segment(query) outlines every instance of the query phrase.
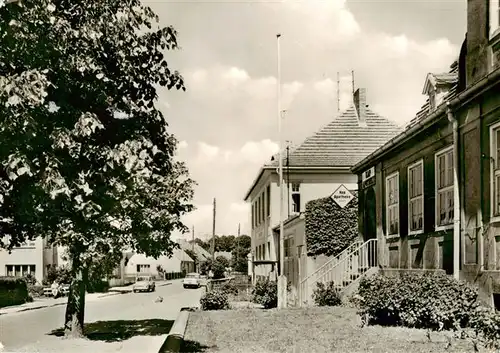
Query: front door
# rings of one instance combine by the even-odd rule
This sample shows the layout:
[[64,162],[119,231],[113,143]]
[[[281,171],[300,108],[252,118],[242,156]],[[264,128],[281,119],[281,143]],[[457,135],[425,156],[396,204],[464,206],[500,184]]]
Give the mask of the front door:
[[[365,242],[371,239],[377,239],[376,228],[376,200],[375,193],[373,187],[371,187],[365,192],[364,211],[364,218],[363,237]],[[376,253],[377,249],[372,245],[368,251],[368,261],[370,267],[376,266]]]

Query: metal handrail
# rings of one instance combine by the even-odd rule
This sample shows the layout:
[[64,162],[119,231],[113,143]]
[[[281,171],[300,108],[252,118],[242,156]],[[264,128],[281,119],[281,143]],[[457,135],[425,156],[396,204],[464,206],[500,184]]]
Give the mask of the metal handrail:
[[[334,260],[338,260],[332,267],[328,269],[328,272],[321,275],[316,276],[316,282],[320,277],[331,276],[341,265],[343,268],[340,275],[335,276],[334,282],[343,288],[343,284],[346,279],[346,273],[348,272],[349,278],[352,274],[352,270],[354,265],[353,257],[363,252],[362,250],[367,250],[368,258],[371,251],[373,256],[377,259],[377,239],[371,239],[363,243],[359,242],[355,243],[345,250],[351,249],[356,246],[354,250],[349,251],[347,255],[341,256],[345,253],[343,251],[337,259],[333,259],[326,264],[322,266],[312,274],[302,281],[301,282],[299,288],[299,298],[301,306],[304,301],[304,293],[307,286],[307,282],[313,275],[317,275],[319,271],[323,269],[327,265],[331,265]],[[363,256],[361,259],[361,264],[366,266],[367,267],[371,267],[375,266],[366,262]],[[359,266],[359,257],[357,260]],[[362,269],[365,266],[361,266]]]
[[359,246],[359,244],[364,244],[360,241],[356,241],[356,242],[352,244],[341,252],[341,253],[324,264],[320,267],[314,272],[301,281],[301,284],[305,283],[308,280],[326,267],[332,263],[336,261],[340,261],[346,253],[350,252],[350,249],[356,246]]

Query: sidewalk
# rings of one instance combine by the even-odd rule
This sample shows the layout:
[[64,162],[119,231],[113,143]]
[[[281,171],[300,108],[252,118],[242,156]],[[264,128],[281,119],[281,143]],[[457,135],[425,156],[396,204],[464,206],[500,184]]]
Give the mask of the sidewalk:
[[[50,298],[35,298],[33,302],[20,305],[6,307],[0,309],[0,315],[9,314],[26,311],[39,309],[63,305],[67,304],[67,297],[56,298],[58,299]],[[124,294],[116,291],[111,293],[87,293],[85,298],[86,302],[91,302],[101,298],[120,294]]]

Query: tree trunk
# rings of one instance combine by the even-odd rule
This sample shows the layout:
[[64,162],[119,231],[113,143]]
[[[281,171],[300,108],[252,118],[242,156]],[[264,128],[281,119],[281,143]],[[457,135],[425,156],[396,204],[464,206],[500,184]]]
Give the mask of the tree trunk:
[[73,274],[68,296],[68,300],[66,309],[64,331],[65,337],[72,338],[81,338],[84,334],[84,322],[85,300],[86,284],[87,282],[88,272],[78,259],[78,256],[74,256],[71,262],[71,273]]

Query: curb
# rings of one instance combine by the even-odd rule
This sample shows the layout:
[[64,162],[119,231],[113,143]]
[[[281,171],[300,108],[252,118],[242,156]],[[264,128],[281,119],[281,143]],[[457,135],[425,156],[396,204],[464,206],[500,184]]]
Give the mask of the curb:
[[[67,305],[67,301],[63,301],[63,302],[51,304],[49,305],[43,305],[32,307],[26,308],[22,308],[18,310],[14,310],[6,312],[0,312],[0,315],[5,315],[23,312],[41,309],[45,308],[49,308],[63,305]],[[113,293],[104,294],[100,296],[97,297],[97,299],[103,298],[116,295],[122,294],[126,294],[128,292],[111,292]]]
[[191,308],[186,307],[182,308],[175,321],[168,335],[163,344],[159,349],[158,353],[179,352],[181,348],[184,341],[184,337],[189,318],[189,312],[194,310]]

